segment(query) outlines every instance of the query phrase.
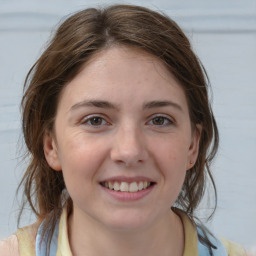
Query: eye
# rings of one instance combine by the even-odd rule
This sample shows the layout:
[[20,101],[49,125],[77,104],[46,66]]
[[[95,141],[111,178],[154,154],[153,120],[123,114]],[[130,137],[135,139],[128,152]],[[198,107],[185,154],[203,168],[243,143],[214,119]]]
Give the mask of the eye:
[[86,124],[92,126],[97,126],[95,127],[105,125],[109,124],[107,122],[104,118],[103,118],[99,116],[90,116],[86,118],[81,122],[84,124]]
[[172,124],[174,122],[170,119],[172,118],[168,118],[163,116],[157,116],[153,118],[152,118],[149,123],[152,125],[157,126],[167,126]]

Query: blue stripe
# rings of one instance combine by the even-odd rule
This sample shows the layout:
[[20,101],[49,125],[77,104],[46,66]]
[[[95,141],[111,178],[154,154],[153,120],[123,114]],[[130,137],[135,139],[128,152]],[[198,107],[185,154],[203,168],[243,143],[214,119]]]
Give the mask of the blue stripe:
[[[228,256],[228,255],[225,248],[219,239],[215,235],[213,236],[209,234],[208,237],[208,238],[212,244],[213,244],[218,248],[216,249],[212,249],[213,255],[214,256]],[[210,253],[208,248],[199,241],[199,238],[198,240],[198,250],[199,256],[210,256]],[[201,236],[205,236],[204,235],[202,231],[198,226],[197,229],[197,231]]]
[[[43,230],[44,220],[39,227],[36,238],[36,243],[35,247],[36,251],[36,256],[47,256],[46,251],[47,253],[47,244],[49,236],[49,232],[47,230],[43,238],[42,240],[42,234]],[[52,239],[51,238],[50,251],[49,256],[56,256],[58,244],[58,239],[59,225],[59,221],[58,221],[55,227]]]

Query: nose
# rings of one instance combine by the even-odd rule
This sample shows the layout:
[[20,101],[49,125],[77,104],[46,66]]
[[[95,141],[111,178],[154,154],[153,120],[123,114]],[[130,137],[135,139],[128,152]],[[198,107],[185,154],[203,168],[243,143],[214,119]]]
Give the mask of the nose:
[[123,127],[119,129],[118,130],[114,136],[113,141],[111,152],[111,158],[114,162],[125,165],[127,167],[133,167],[146,161],[148,157],[148,152],[146,147],[146,143],[143,135],[138,127]]

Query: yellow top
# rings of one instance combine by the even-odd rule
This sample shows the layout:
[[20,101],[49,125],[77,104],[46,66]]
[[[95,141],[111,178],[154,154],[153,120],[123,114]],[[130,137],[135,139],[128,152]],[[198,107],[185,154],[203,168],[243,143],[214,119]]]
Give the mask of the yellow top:
[[243,256],[248,255],[245,252],[244,248],[240,245],[234,243],[222,237],[220,239],[223,244],[225,247],[228,254],[229,255],[236,256],[234,255]]
[[[183,256],[198,256],[198,242],[196,225],[193,223],[185,213],[179,210],[174,210],[180,217],[182,221],[184,229],[185,237],[185,243],[184,252]],[[36,234],[38,227],[40,223],[37,223],[18,230],[16,233],[18,240],[19,244],[20,256],[35,256],[35,242]],[[67,225],[67,211],[68,210],[64,209],[60,219],[59,226],[58,244],[56,256],[73,256],[69,245]],[[246,254],[243,248],[223,238],[220,239],[224,245],[229,256],[245,256]]]
[[18,239],[19,250],[20,256],[26,256],[24,255],[34,256],[35,254],[35,244],[37,231],[40,224],[41,223],[38,222],[26,227],[18,229],[16,233],[16,235]]

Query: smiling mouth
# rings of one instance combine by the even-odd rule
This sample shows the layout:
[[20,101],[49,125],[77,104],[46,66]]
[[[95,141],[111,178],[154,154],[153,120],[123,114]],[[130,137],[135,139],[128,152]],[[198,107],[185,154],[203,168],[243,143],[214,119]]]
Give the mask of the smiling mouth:
[[107,182],[101,182],[100,185],[108,189],[113,190],[119,192],[126,192],[135,193],[139,191],[144,190],[154,185],[155,184],[154,182],[142,181],[127,183],[129,182],[120,181],[122,182],[116,181],[109,181]]

